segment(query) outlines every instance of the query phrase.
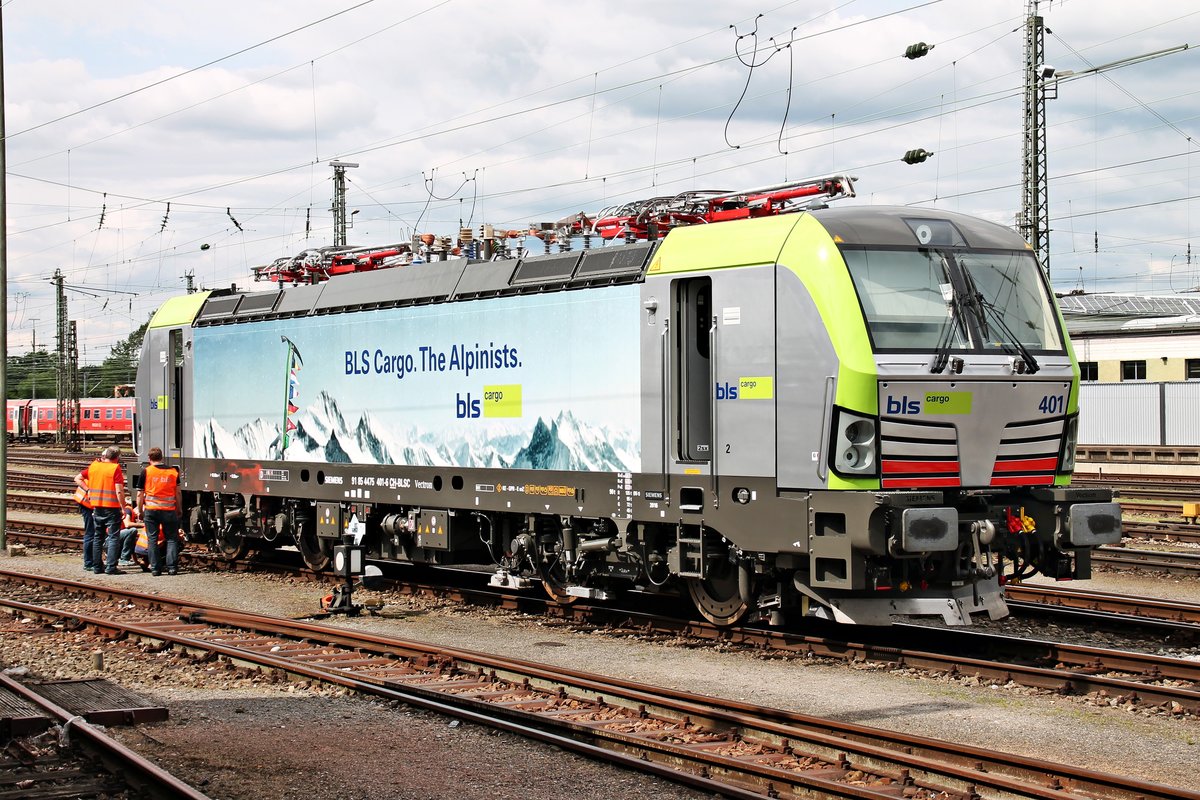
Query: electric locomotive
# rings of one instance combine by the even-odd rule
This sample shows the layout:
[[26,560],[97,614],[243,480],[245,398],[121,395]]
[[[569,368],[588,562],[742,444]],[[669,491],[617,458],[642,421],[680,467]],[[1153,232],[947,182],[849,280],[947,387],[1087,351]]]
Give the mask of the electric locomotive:
[[179,468],[190,535],[233,559],[253,548],[295,544],[311,567],[326,568],[334,545],[351,536],[375,559],[417,563],[489,565],[491,584],[518,590],[539,583],[561,603],[633,590],[686,592],[704,616],[717,624],[814,616],[852,623],[882,624],[897,616],[935,615],[952,624],[969,624],[972,614],[1005,615],[1002,583],[1041,573],[1056,579],[1088,578],[1092,548],[1121,539],[1120,512],[1108,491],[1070,487],[1078,415],[1078,369],[1048,282],[1027,244],[1009,228],[960,214],[922,208],[828,205],[825,200],[854,194],[850,178],[837,177],[751,192],[691,192],[536,227],[547,253],[508,250],[512,231],[466,230],[454,242],[428,237],[386,251],[404,263],[391,269],[371,255],[338,254],[346,275],[319,275],[322,252],[271,266],[279,286],[268,292],[212,291],[171,299],[156,312],[147,331],[137,379],[136,448],[160,447]]

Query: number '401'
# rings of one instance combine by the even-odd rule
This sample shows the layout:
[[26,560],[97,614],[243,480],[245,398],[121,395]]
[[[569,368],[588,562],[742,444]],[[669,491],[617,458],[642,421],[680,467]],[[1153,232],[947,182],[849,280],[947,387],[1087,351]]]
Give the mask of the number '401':
[[1043,414],[1060,414],[1065,412],[1065,397],[1061,395],[1054,396],[1048,395],[1042,398],[1038,407]]

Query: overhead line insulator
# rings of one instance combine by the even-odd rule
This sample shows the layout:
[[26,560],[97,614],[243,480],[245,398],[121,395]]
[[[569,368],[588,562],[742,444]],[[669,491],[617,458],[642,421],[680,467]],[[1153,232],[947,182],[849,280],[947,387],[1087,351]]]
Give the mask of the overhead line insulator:
[[908,59],[915,59],[923,57],[929,53],[935,46],[922,42],[918,42],[907,47],[903,56]]

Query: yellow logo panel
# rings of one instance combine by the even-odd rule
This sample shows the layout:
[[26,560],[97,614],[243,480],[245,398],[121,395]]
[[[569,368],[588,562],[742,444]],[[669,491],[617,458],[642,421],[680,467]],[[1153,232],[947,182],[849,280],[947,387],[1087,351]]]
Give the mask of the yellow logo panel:
[[483,416],[493,418],[519,418],[523,416],[522,401],[522,384],[511,384],[509,385],[496,385],[484,386],[483,401]]
[[759,377],[739,377],[739,399],[773,399],[773,376],[761,376]]
[[947,391],[945,392],[926,392],[924,399],[924,410],[927,415],[961,415],[970,414],[972,409],[972,392],[961,392]]

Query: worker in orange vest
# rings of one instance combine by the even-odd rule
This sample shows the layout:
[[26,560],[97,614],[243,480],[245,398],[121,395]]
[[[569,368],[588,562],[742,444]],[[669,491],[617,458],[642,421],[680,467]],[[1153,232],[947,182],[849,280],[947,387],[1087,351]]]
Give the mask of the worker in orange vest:
[[74,494],[74,499],[79,507],[83,523],[83,550],[84,570],[93,571],[93,543],[95,536],[95,531],[91,507],[87,500],[88,486],[88,470],[86,467],[75,476],[74,481],[77,488]]
[[120,464],[121,449],[111,445],[103,451],[100,459],[88,466],[86,501],[90,504],[95,528],[92,553],[92,566],[95,574],[106,573],[110,575],[122,574],[117,567],[121,543],[120,534],[123,512],[128,506],[125,500],[125,480]]
[[161,576],[163,567],[163,555],[160,549],[159,540],[161,535],[166,551],[166,568],[169,575],[178,575],[178,563],[180,518],[179,514],[182,508],[182,500],[178,482],[178,468],[162,465],[163,455],[161,449],[156,447],[148,452],[149,463],[143,473],[142,487],[137,494],[138,511],[144,522],[151,570],[153,575]]

